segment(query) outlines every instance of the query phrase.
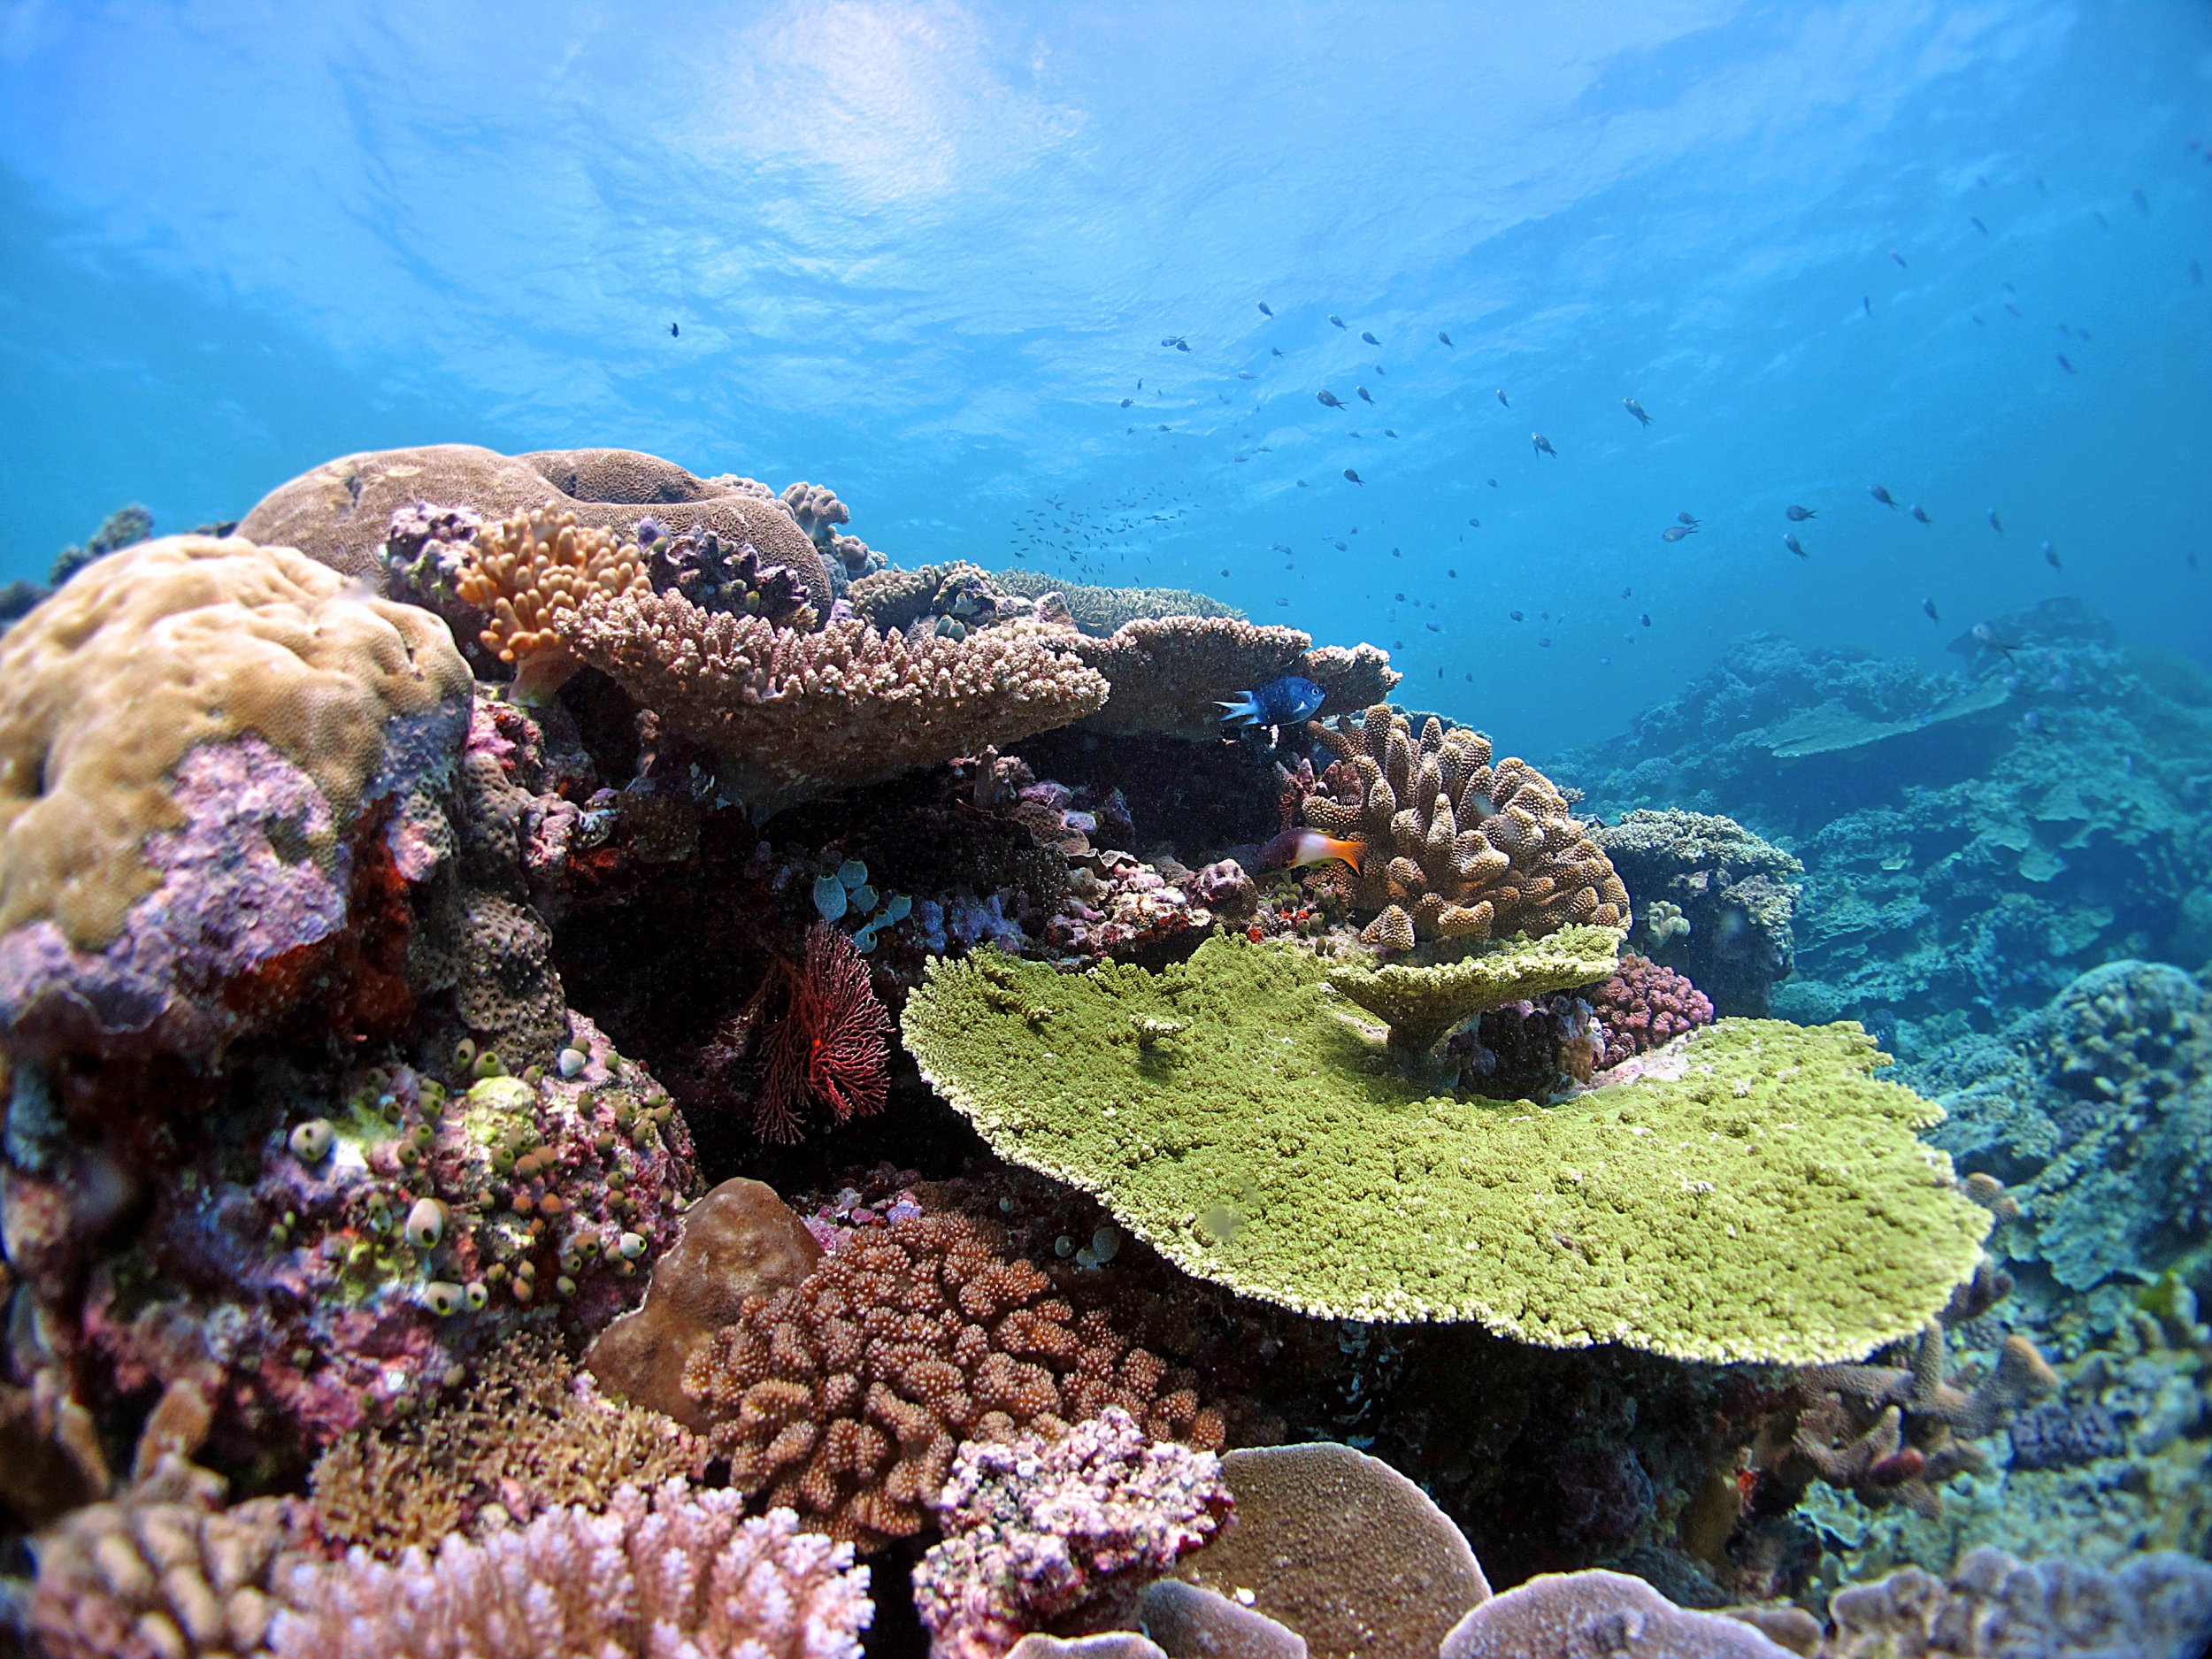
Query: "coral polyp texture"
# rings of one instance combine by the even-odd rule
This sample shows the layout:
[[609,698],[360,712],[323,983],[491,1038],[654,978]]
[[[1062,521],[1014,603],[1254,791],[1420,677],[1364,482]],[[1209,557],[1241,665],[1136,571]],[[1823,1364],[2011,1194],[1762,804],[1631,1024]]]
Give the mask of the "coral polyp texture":
[[1382,699],[1400,680],[1384,653],[1373,646],[1313,649],[1310,636],[1298,630],[1219,617],[1171,616],[1127,621],[1102,641],[1079,634],[1071,645],[1077,655],[1104,676],[1112,690],[1104,708],[1085,719],[1085,729],[1119,734],[1164,733],[1197,739],[1214,734],[1219,730],[1217,702],[1286,674],[1299,674],[1319,685],[1325,695],[1321,715],[1343,714]]
[[962,1447],[933,1506],[945,1538],[925,1554],[914,1574],[916,1601],[936,1659],[997,1659],[1025,1635],[1119,1592],[1132,1604],[1137,1590],[1212,1536],[1231,1507],[1215,1455],[1148,1439],[1129,1413],[1111,1406],[1055,1440],[1028,1432],[1004,1442],[970,1441]]
[[1458,960],[1435,965],[1354,961],[1331,969],[1328,987],[1384,1022],[1390,1048],[1410,1059],[1426,1055],[1455,1025],[1489,1010],[1545,994],[1594,984],[1614,972],[1621,933],[1610,927],[1572,926],[1538,940],[1502,940]]
[[717,752],[724,792],[761,815],[840,789],[887,779],[1068,724],[1106,701],[1106,681],[1056,645],[1064,635],[994,628],[961,639],[882,634],[859,622],[834,622],[814,634],[776,628],[761,618],[710,613],[671,593],[588,595],[568,639],[576,651],[676,728]]
[[693,1352],[683,1386],[701,1406],[710,1443],[729,1460],[732,1486],[794,1508],[811,1524],[870,1549],[922,1530],[963,1440],[1006,1439],[1027,1428],[1056,1434],[1109,1405],[1122,1406],[1154,1436],[1218,1446],[1224,1430],[1217,1412],[1201,1406],[1189,1381],[1118,1336],[1102,1313],[1076,1314],[1031,1263],[1002,1255],[990,1231],[962,1216],[920,1216],[851,1240],[821,1260],[798,1286],[746,1301],[739,1317]]
[[868,1569],[854,1566],[850,1547],[801,1530],[787,1509],[748,1517],[740,1494],[669,1480],[647,1495],[632,1486],[617,1491],[603,1513],[575,1506],[551,1509],[525,1526],[494,1532],[480,1542],[449,1534],[434,1555],[411,1549],[389,1565],[357,1548],[338,1562],[290,1568],[269,1644],[276,1659],[540,1659],[543,1655],[697,1655],[697,1659],[856,1659],[874,1609],[867,1595]]
[[1603,1067],[1616,1066],[1715,1020],[1714,1003],[1684,975],[1632,953],[1623,956],[1616,970],[1603,983],[1585,995],[1603,1033],[1603,1048],[1597,1063]]
[[1724,1616],[1678,1608],[1641,1578],[1602,1569],[1540,1576],[1479,1604],[1445,1636],[1439,1659],[1571,1659],[1626,1652],[1657,1659],[1788,1659],[1789,1652],[1749,1624]]
[[1310,727],[1334,757],[1320,790],[1303,798],[1305,824],[1363,847],[1363,857],[1348,878],[1354,909],[1372,917],[1360,936],[1369,943],[1404,950],[1420,940],[1543,934],[1573,922],[1616,928],[1629,925],[1628,896],[1611,865],[1547,777],[1517,758],[1493,764],[1490,741],[1480,733],[1429,718],[1417,737],[1407,717],[1379,703],[1351,724]]
[[8,633],[0,652],[0,1038],[16,1055],[205,1053],[274,1020],[357,968],[356,992],[388,964],[347,958],[360,914],[430,874],[445,827],[418,833],[450,778],[471,715],[471,676],[445,629],[429,613],[364,595],[332,572],[286,549],[187,535],[138,544],[91,565]]
[[516,693],[526,701],[542,702],[583,665],[563,639],[563,613],[572,613],[587,592],[618,594],[649,591],[645,551],[634,541],[580,526],[573,511],[557,514],[541,509],[482,527],[474,540],[456,585],[460,598],[485,611],[490,619],[480,634],[483,645],[516,670]]
[[728,544],[749,543],[763,562],[792,568],[819,613],[826,615],[835,595],[812,539],[767,486],[733,476],[702,479],[672,463],[641,452],[607,449],[545,451],[510,457],[472,444],[443,444],[351,454],[334,459],[271,490],[241,521],[240,534],[267,544],[288,546],[360,581],[383,580],[386,536],[393,514],[420,502],[468,509],[492,521],[542,510],[555,516],[572,512],[584,528],[609,530],[633,542],[639,522],[647,518],[672,534],[709,529]]
[[1973,1269],[1990,1217],[1956,1191],[1947,1160],[1916,1137],[1941,1114],[1930,1102],[1870,1075],[1883,1056],[1855,1025],[1804,1029],[1777,1022],[1724,1021],[1641,1063],[1644,1073],[1551,1107],[1430,1094],[1420,1078],[1379,1062],[1381,1044],[1342,1017],[1330,964],[1294,948],[1224,936],[1159,974],[1118,964],[1069,976],[993,953],[934,963],[903,1012],[903,1037],[926,1077],[1004,1157],[1094,1194],[1121,1222],[1190,1273],[1319,1316],[1386,1320],[1477,1319],[1498,1333],[1555,1347],[1615,1341],[1689,1359],[1849,1359],[1924,1325]]

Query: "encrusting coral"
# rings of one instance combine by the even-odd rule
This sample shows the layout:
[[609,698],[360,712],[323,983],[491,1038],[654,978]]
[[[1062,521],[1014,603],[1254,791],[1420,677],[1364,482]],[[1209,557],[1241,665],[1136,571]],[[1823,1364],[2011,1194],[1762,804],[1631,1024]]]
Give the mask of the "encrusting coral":
[[996,628],[961,639],[882,634],[859,622],[833,622],[816,634],[776,628],[761,618],[706,612],[672,592],[588,595],[567,638],[572,648],[675,728],[717,752],[724,792],[763,818],[795,803],[1012,741],[1075,720],[1106,700],[1106,682],[1057,647],[1071,634]]
[[1374,917],[1360,935],[1369,944],[1409,950],[1417,940],[1548,933],[1570,923],[1622,928],[1629,924],[1628,895],[1609,864],[1548,779],[1517,758],[1493,764],[1487,737],[1430,718],[1417,738],[1406,716],[1380,704],[1367,710],[1356,726],[1309,727],[1335,757],[1318,790],[1302,801],[1304,822],[1329,835],[1360,843],[1365,854],[1346,879],[1354,910]]
[[989,1229],[962,1216],[920,1216],[850,1240],[820,1260],[800,1285],[746,1302],[738,1318],[693,1352],[683,1386],[704,1410],[709,1442],[729,1461],[731,1482],[869,1549],[922,1530],[961,1440],[1007,1438],[1026,1428],[1055,1433],[1111,1404],[1130,1411],[1155,1438],[1219,1445],[1222,1419],[1156,1357],[1124,1341],[1101,1312],[1077,1317],[1032,1263],[1002,1255]]
[[369,597],[298,553],[231,539],[182,536],[141,543],[91,565],[0,641],[0,1036],[16,1054],[205,1052],[267,1023],[327,984],[319,974],[343,967],[360,884],[384,884],[402,894],[436,861],[411,840],[416,792],[446,787],[471,714],[472,680],[444,628],[427,612]]
[[390,1565],[357,1548],[338,1563],[295,1565],[288,1571],[269,1646],[277,1659],[538,1659],[550,1655],[696,1655],[696,1659],[859,1659],[861,1633],[872,1620],[866,1569],[853,1565],[851,1547],[800,1529],[787,1509],[747,1518],[738,1493],[695,1488],[672,1479],[647,1495],[633,1486],[617,1491],[603,1513],[575,1506],[550,1509],[525,1526],[494,1532],[480,1542],[448,1534],[433,1556],[413,1548]]
[[564,613],[572,613],[587,593],[626,594],[649,591],[646,550],[632,540],[580,526],[573,512],[557,514],[541,509],[480,528],[455,584],[460,598],[488,614],[481,643],[516,671],[515,693],[525,703],[543,703],[582,666],[564,639]]
[[1125,1612],[1147,1578],[1159,1575],[1212,1535],[1231,1506],[1215,1455],[1148,1439],[1126,1411],[1110,1405],[1056,1440],[1028,1432],[1004,1442],[971,1441],[962,1447],[933,1506],[945,1537],[924,1555],[914,1573],[915,1600],[936,1659],[998,1659],[1024,1635],[1071,1614],[1087,1615],[1119,1594]]
[[1096,1194],[1125,1225],[1190,1273],[1317,1315],[1367,1319],[1477,1319],[1501,1333],[1561,1348],[1615,1340],[1686,1359],[1847,1359],[1921,1327],[1973,1269],[1990,1217],[1954,1187],[1947,1160],[1916,1137],[1940,1111],[1908,1090],[1870,1075],[1883,1056],[1858,1028],[1726,1021],[1638,1062],[1639,1073],[1551,1108],[1439,1096],[1375,1056],[1322,987],[1336,970],[1297,948],[1210,938],[1188,961],[1156,974],[1120,964],[1071,976],[993,952],[933,963],[903,1011],[903,1037],[925,1075],[1002,1156]]
[[326,1450],[309,1476],[317,1529],[323,1540],[389,1559],[408,1547],[433,1548],[449,1532],[479,1535],[491,1527],[529,1519],[541,1508],[572,1503],[596,1511],[625,1484],[653,1488],[670,1478],[697,1473],[706,1462],[705,1448],[680,1426],[657,1412],[605,1399],[575,1371],[556,1337],[526,1332],[477,1359],[461,1392],[398,1426],[373,1433],[358,1430]]

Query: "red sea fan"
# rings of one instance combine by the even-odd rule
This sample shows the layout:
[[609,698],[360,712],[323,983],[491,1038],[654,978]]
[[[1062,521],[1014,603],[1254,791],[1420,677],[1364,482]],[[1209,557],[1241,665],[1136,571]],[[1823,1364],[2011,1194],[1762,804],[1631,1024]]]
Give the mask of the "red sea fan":
[[802,1139],[803,1117],[810,1106],[826,1106],[837,1125],[881,1111],[887,1102],[890,1014],[872,989],[867,964],[845,933],[826,923],[818,923],[808,932],[803,964],[779,964],[770,984],[780,981],[786,992],[785,1016],[764,1033],[764,1069],[754,1107],[756,1130],[764,1140],[787,1143]]

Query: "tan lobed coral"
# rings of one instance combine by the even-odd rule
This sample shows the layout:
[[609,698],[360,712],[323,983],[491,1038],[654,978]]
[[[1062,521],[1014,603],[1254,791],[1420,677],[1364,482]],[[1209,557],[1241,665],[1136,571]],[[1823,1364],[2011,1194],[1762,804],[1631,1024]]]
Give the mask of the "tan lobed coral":
[[1076,720],[1106,701],[1106,681],[1061,648],[1071,634],[1007,626],[961,638],[886,636],[859,622],[833,623],[814,634],[780,629],[757,618],[710,613],[672,594],[587,594],[567,636],[573,649],[678,730],[718,751],[724,792],[763,818],[793,803],[1013,741]]
[[297,1530],[285,1502],[265,1498],[223,1509],[221,1479],[172,1456],[127,1494],[75,1510],[31,1544],[38,1566],[30,1607],[30,1627],[47,1659],[205,1659],[262,1654],[278,1604],[277,1587]]
[[1355,909],[1376,913],[1360,936],[1370,944],[1407,949],[1418,939],[1547,934],[1573,922],[1616,929],[1628,926],[1628,895],[1601,849],[1588,837],[1550,780],[1516,757],[1493,764],[1490,741],[1480,733],[1429,718],[1417,741],[1408,718],[1385,704],[1369,708],[1355,726],[1310,727],[1336,757],[1326,778],[1327,792],[1308,795],[1302,809],[1308,826],[1363,845],[1366,856],[1347,879]]
[[319,1532],[327,1540],[389,1560],[409,1547],[433,1548],[449,1532],[476,1534],[553,1505],[572,1503],[601,1510],[621,1485],[651,1487],[670,1478],[697,1473],[706,1462],[704,1447],[677,1424],[656,1411],[605,1400],[580,1378],[554,1334],[541,1332],[517,1335],[477,1362],[460,1393],[394,1430],[353,1432],[322,1454],[309,1477]]
[[1084,720],[1085,728],[1116,734],[1164,733],[1197,740],[1220,732],[1221,711],[1216,704],[1288,673],[1310,679],[1325,693],[1319,717],[1344,714],[1381,700],[1400,680],[1383,652],[1374,646],[1313,648],[1310,636],[1298,630],[1220,617],[1171,616],[1129,620],[1103,640],[1080,634],[1071,641],[1071,649],[1105,677],[1112,690],[1105,707]]
[[385,541],[393,513],[417,502],[469,508],[493,520],[537,510],[573,511],[583,527],[613,530],[633,540],[635,524],[649,514],[666,530],[711,529],[726,542],[750,542],[764,564],[782,564],[795,571],[819,613],[826,615],[833,596],[830,579],[813,542],[772,490],[752,480],[732,477],[702,480],[672,463],[637,451],[600,449],[537,452],[511,457],[476,445],[444,444],[357,453],[335,458],[278,487],[257,503],[239,526],[241,534],[268,544],[289,546],[358,580],[380,581]]
[[461,598],[486,612],[490,619],[480,636],[486,648],[516,669],[515,695],[525,703],[543,703],[583,665],[564,639],[564,623],[588,593],[627,594],[649,592],[645,552],[633,539],[618,539],[611,531],[582,527],[573,512],[537,509],[483,527],[471,548],[456,585]]
[[692,1355],[684,1387],[710,1414],[709,1442],[729,1460],[732,1486],[795,1509],[806,1523],[870,1549],[922,1530],[962,1440],[1006,1439],[1026,1428],[1054,1434],[1111,1404],[1129,1411],[1152,1437],[1217,1447],[1224,1432],[1218,1412],[1201,1406],[1193,1387],[1148,1351],[1128,1346],[1102,1312],[1076,1316],[1032,1263],[1002,1255],[995,1231],[963,1216],[920,1216],[845,1242],[795,1287],[746,1301],[741,1317]]

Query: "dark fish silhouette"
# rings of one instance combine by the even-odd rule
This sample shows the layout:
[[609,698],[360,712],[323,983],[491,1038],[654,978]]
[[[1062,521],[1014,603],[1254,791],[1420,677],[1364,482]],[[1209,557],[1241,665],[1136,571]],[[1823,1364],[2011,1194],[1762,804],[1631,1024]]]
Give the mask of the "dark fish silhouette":
[[2046,561],[2053,569],[2062,569],[2062,561],[2053,543],[2047,539],[2041,544],[2041,551]]
[[1510,407],[1506,393],[1503,388],[1497,388],[1495,395],[1502,406]]
[[1701,520],[1686,511],[1677,513],[1677,522],[1694,529],[1701,526]]
[[1239,370],[1237,378],[1243,380],[1252,380],[1255,377],[1250,371]]
[[1641,613],[1639,619],[1641,626],[1647,628],[1653,626],[1648,613]]
[[1930,516],[1921,505],[1914,503],[1909,510],[1910,515],[1916,520],[1924,524],[1932,524]]
[[1398,435],[1393,428],[1385,428],[1385,435],[1391,438],[1395,439]]
[[2001,533],[2004,530],[1996,508],[1993,507],[1987,512],[1988,521],[1993,530]]
[[1499,488],[1498,480],[1494,477],[1491,477],[1486,480],[1487,486],[1494,488]]
[[1328,315],[1327,321],[1341,329],[1348,327],[1340,316],[1333,313]]
[[1642,426],[1647,427],[1651,423],[1651,419],[1636,398],[1625,396],[1622,400],[1623,406]]
[[1452,347],[1453,343],[1447,331],[1440,330],[1437,336],[1440,342],[1448,347]]
[[1930,597],[1923,600],[1922,609],[1932,622],[1939,622],[1940,619],[1935,602]]
[[672,337],[680,337],[680,326],[672,321],[670,326],[670,333]]
[[2072,374],[2078,372],[2064,353],[2057,353],[2056,360],[2060,366],[2068,373]]
[[1186,340],[1179,336],[1171,336],[1161,339],[1160,345],[1164,348],[1171,348],[1187,352],[1190,349]]
[[1970,215],[1970,221],[1981,234],[1987,236],[1989,233],[1985,225],[1978,217]]
[[2131,191],[2131,199],[2142,212],[2147,216],[2150,211],[2150,206],[2146,195],[2142,189],[2138,188]]
[[1347,407],[1337,396],[1326,388],[1322,388],[1317,395],[1317,401],[1326,407],[1341,410]]
[[1781,538],[1784,544],[1788,550],[1800,558],[1810,557],[1794,533],[1785,533]]
[[1371,404],[1375,402],[1371,396],[1363,386],[1356,386],[1356,394],[1363,401]]
[[1869,487],[1869,494],[1876,501],[1894,510],[1899,505],[1885,487],[1879,484],[1875,484]]
[[1132,406],[1134,399],[1129,398],[1124,398],[1120,403],[1120,407],[1126,409]]
[[1363,341],[1370,345],[1379,347],[1380,342],[1371,332],[1363,330],[1361,336]]
[[1901,253],[1893,250],[1891,256],[1893,261],[1901,268],[1909,268],[1907,262]]
[[1525,620],[1524,613],[1518,610],[1515,610],[1509,612],[1509,618],[1513,621],[1517,623]]
[[1697,533],[1693,527],[1678,525],[1669,526],[1661,533],[1663,541],[1671,543],[1677,542],[1689,535]]
[[1800,505],[1793,504],[1786,508],[1786,516],[1791,522],[1801,522],[1816,518],[1816,511]]
[[1342,475],[1348,481],[1356,485],[1360,485],[1364,482],[1355,469],[1348,467],[1343,470]]
[[1282,357],[1284,355],[1279,348],[1271,348],[1271,355],[1277,357]]
[[1871,309],[1870,296],[1863,296],[1863,309],[1865,314],[1870,318],[1871,314]]
[[1257,302],[1257,308],[1263,314],[1271,318],[1274,315],[1270,306],[1264,302]]
[[1547,437],[1540,432],[1532,434],[1532,446],[1535,452],[1550,456],[1554,458],[1557,458],[1556,452]]
[[1480,521],[1477,518],[1471,517],[1468,521],[1470,527],[1480,528]]

